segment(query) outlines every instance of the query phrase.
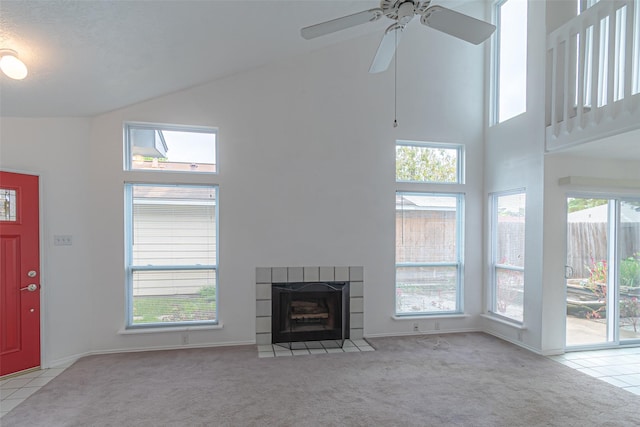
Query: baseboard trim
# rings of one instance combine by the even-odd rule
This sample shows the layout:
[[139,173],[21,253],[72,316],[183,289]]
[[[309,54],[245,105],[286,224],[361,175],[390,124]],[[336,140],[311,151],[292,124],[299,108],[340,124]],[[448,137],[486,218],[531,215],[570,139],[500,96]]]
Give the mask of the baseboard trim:
[[235,342],[195,344],[174,346],[166,346],[144,347],[97,350],[75,354],[51,361],[47,367],[48,368],[67,366],[84,357],[96,355],[122,353],[131,353],[153,351],[160,351],[185,349],[208,348],[234,346],[255,345],[255,341],[235,341]]
[[412,331],[406,332],[397,332],[374,334],[365,334],[364,338],[377,338],[388,337],[409,336],[434,335],[460,333],[485,332],[481,330],[476,328],[459,328],[457,329],[436,330],[428,331],[422,331],[416,332]]
[[498,333],[494,331],[486,330],[481,331],[486,333],[502,340],[510,343],[525,349],[539,355],[544,356],[544,355],[540,350],[530,346],[520,341],[514,340],[510,338],[505,335]]

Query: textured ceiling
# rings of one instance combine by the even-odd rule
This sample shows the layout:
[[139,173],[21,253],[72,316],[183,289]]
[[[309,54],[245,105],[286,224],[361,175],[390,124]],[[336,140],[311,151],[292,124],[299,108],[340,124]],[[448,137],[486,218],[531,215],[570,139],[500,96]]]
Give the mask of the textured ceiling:
[[29,68],[29,75],[24,81],[14,81],[0,74],[0,115],[30,117],[90,116],[183,89],[369,33],[383,30],[389,22],[382,20],[309,41],[302,39],[298,30],[305,26],[378,6],[378,0],[339,1],[325,0],[245,0],[223,1],[218,0],[118,1],[97,0],[69,1],[24,1],[0,0],[0,48],[14,48]]

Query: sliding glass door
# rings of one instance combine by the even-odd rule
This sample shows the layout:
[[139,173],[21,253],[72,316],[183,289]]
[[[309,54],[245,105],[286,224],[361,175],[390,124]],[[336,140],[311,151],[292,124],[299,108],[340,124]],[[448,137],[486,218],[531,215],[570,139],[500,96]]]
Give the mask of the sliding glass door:
[[567,225],[566,305],[567,309],[566,334],[566,347],[588,347],[611,346],[640,340],[640,200],[609,198],[568,197],[567,202],[568,210]]

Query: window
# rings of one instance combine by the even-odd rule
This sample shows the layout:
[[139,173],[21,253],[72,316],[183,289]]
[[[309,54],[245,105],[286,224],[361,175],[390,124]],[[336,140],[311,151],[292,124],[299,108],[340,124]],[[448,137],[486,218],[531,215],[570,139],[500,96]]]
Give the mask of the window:
[[209,128],[184,128],[173,126],[160,126],[145,124],[127,124],[125,130],[125,170],[132,170],[198,172],[213,173],[217,172],[216,157],[216,131]]
[[17,221],[16,208],[16,190],[7,188],[0,188],[0,194],[2,198],[0,202],[0,221],[9,221],[13,222]]
[[128,204],[131,208],[128,221],[130,241],[128,255],[129,294],[131,298],[129,325],[187,322],[211,322],[216,320],[217,232],[217,186],[178,186],[127,184],[126,191]]
[[400,315],[451,313],[461,312],[462,232],[461,222],[463,203],[463,196],[459,194],[450,194],[411,192],[396,192],[396,313]]
[[[191,324],[217,323],[218,245],[218,185],[205,185],[189,180],[195,173],[215,172],[215,130],[134,124],[125,126],[125,153],[129,153],[124,169],[132,171],[127,176],[132,182],[125,183],[125,243],[127,290],[127,328]],[[144,151],[143,160],[134,158],[142,140],[156,144]],[[153,184],[147,183],[149,174],[154,174]],[[165,150],[162,158],[153,150]],[[180,161],[169,152],[179,153]]]
[[497,28],[493,51],[493,66],[494,70],[493,85],[493,123],[501,123],[526,111],[527,43],[527,0],[505,0],[495,3],[495,19]]
[[462,146],[453,144],[422,143],[401,141],[396,144],[396,180],[407,182],[454,183],[462,183],[463,179],[462,174],[463,169],[462,164],[463,159],[462,152]]
[[524,261],[525,239],[525,218],[526,196],[522,190],[511,192],[492,194],[492,253],[491,303],[490,312],[508,318],[517,322],[523,322],[524,316]]

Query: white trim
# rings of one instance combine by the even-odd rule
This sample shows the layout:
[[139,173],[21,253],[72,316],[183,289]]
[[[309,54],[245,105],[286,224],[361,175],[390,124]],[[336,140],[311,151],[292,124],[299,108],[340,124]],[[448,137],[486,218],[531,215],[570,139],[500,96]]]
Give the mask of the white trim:
[[434,335],[443,335],[459,333],[486,333],[482,330],[477,328],[458,328],[454,329],[449,329],[420,332],[417,333],[412,331],[410,332],[395,332],[391,333],[369,334],[365,335],[364,338],[377,338],[390,337],[411,336]]
[[211,348],[237,346],[254,346],[256,342],[248,341],[231,341],[233,342],[196,344],[191,345],[171,346],[143,347],[134,348],[88,351],[83,353],[79,353],[52,361],[50,365],[42,368],[47,368],[67,366],[75,362],[80,359],[88,356],[109,354],[128,353],[132,353],[152,351],[158,351],[175,350],[201,348]]
[[513,340],[505,335],[492,331],[484,330],[483,332],[493,336],[497,338],[510,343],[517,346],[525,349],[541,356],[554,355],[558,353],[551,353],[551,351],[557,351],[555,350],[547,350],[543,352],[538,349],[523,343],[522,341]]
[[[423,319],[449,319],[454,318],[452,319],[468,318],[472,316],[463,313],[445,314],[437,314],[439,313],[428,314],[420,313],[415,315],[408,314],[404,315],[392,315],[391,318],[396,321],[410,320]],[[440,330],[436,332],[441,332]]]
[[498,317],[497,315],[487,314],[481,314],[480,317],[486,319],[488,319],[500,324],[508,326],[521,331],[529,329],[524,323],[520,323],[514,320],[511,320],[507,318]]
[[117,333],[121,335],[126,335],[147,334],[154,333],[177,332],[185,332],[207,330],[218,330],[223,329],[223,324],[219,323],[214,325],[201,325],[187,326],[165,327],[143,327],[137,326],[133,328],[127,329],[120,329]]

